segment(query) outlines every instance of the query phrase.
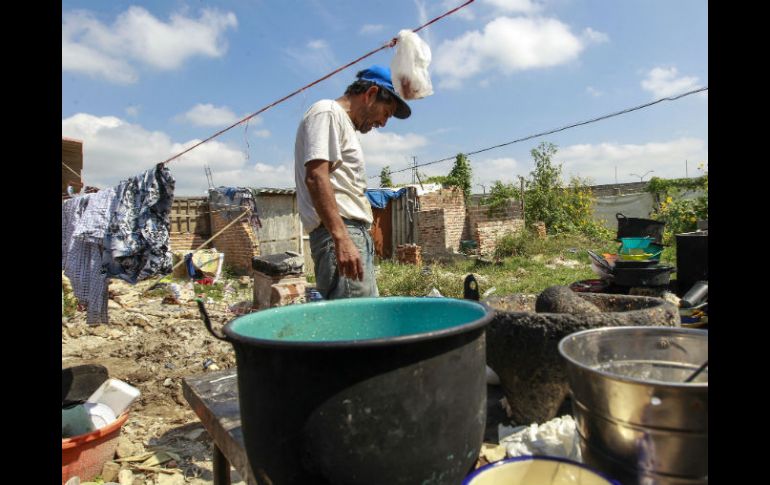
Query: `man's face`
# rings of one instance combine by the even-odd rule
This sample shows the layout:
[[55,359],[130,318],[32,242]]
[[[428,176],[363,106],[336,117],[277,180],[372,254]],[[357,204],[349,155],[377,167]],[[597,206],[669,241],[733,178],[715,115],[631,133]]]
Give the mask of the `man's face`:
[[387,120],[396,112],[396,100],[392,99],[388,102],[384,102],[376,100],[376,92],[379,88],[373,85],[365,94],[358,113],[357,119],[354,123],[357,130],[362,133],[367,133],[373,128],[381,128],[386,126]]

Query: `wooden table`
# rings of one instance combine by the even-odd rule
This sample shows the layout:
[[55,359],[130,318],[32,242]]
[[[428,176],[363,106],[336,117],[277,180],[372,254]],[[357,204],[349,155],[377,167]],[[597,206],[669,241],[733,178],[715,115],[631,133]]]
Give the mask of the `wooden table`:
[[184,397],[197,415],[214,442],[213,471],[213,480],[215,485],[231,485],[230,466],[234,467],[249,485],[262,485],[255,480],[250,468],[245,451],[241,423],[238,395],[236,369],[229,369],[186,378],[182,380]]
[[[231,485],[230,466],[234,467],[249,485],[263,485],[267,482],[257,482],[250,468],[245,450],[241,425],[236,370],[230,369],[182,379],[184,397],[197,415],[214,442],[213,473],[214,485]],[[484,442],[496,443],[498,435],[498,423],[508,424],[499,402],[503,395],[501,388],[496,386],[487,386],[487,419]]]

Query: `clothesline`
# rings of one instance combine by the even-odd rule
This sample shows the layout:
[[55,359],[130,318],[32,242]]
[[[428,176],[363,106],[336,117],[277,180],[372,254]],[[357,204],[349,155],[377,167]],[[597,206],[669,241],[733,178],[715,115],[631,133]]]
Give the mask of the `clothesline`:
[[[397,37],[395,37],[383,45],[338,68],[326,75],[300,88],[278,100],[268,105],[223,129],[211,136],[160,163],[165,165],[197,147],[213,139],[269,109],[285,101],[299,93],[332,76],[370,56],[384,49],[394,47],[397,43]],[[439,20],[463,8],[476,0],[467,0],[466,2],[456,7],[412,30],[415,33],[425,28]]]
[[[177,154],[159,163],[165,165],[187,153],[199,146],[217,137],[235,127],[245,122],[300,93],[305,90],[363,60],[384,49],[393,47],[398,43],[398,38],[394,37],[386,43],[379,47],[338,68],[322,77],[302,87],[236,122]],[[423,24],[412,30],[415,33],[450,15],[474,2],[476,0],[467,0],[466,2]],[[81,176],[62,161],[63,165],[79,177]]]
[[79,174],[73,169],[67,165],[64,161],[61,161],[62,165],[69,170],[75,175],[79,178],[81,178],[81,175]]

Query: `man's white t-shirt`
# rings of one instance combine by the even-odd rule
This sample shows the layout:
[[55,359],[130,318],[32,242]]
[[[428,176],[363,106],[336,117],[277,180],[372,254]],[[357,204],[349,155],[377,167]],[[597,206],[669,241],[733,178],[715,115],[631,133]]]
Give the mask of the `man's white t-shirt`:
[[332,162],[330,169],[330,180],[340,215],[344,218],[373,223],[373,217],[370,204],[365,194],[366,185],[366,175],[364,157],[360,142],[354,126],[345,110],[334,100],[322,100],[313,104],[305,114],[297,130],[295,146],[295,179],[300,217],[306,232],[310,232],[321,224],[321,220],[316,211],[305,182],[306,170],[305,164],[312,160],[327,160]]

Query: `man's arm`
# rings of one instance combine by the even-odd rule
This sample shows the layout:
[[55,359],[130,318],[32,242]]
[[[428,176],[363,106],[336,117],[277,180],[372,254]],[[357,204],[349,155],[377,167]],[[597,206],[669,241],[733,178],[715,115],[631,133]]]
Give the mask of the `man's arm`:
[[305,182],[316,210],[324,226],[330,233],[334,242],[339,274],[352,279],[363,280],[363,266],[360,252],[351,239],[338,209],[329,177],[330,162],[326,160],[312,160],[306,164],[306,171]]

